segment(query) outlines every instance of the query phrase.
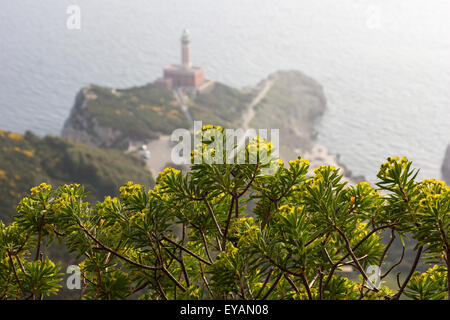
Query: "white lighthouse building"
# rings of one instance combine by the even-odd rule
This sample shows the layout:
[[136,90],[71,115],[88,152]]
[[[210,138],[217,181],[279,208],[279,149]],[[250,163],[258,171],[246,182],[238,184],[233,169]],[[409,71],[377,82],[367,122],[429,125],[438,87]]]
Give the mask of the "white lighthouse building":
[[183,33],[181,39],[181,47],[182,53],[181,51],[182,62],[182,66],[186,69],[190,69],[192,66],[190,52],[190,48],[191,38],[188,30],[184,28]]

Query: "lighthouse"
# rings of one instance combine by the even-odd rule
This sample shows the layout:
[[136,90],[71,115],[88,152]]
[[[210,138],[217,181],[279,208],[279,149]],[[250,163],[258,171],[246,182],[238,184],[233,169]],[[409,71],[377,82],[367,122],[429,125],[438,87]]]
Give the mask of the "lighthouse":
[[181,49],[182,65],[184,69],[188,69],[192,67],[191,59],[190,54],[190,48],[191,38],[188,30],[184,28],[183,33],[181,39]]
[[203,70],[201,67],[193,66],[191,60],[191,37],[188,29],[183,29],[181,37],[181,64],[173,64],[164,68],[163,73],[163,77],[156,80],[154,84],[170,89],[174,89],[181,88],[198,93],[204,92],[206,89],[211,88],[214,82],[210,80],[205,79]]

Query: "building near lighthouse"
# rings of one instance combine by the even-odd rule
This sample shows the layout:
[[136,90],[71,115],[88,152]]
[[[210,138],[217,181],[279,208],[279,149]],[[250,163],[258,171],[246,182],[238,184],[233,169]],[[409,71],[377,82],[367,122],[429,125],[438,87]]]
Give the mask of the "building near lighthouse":
[[162,86],[168,89],[180,88],[193,89],[196,93],[200,93],[210,86],[213,82],[205,79],[203,68],[192,65],[190,48],[191,42],[191,38],[188,30],[184,28],[181,39],[181,65],[176,64],[170,65],[164,68],[163,73],[163,77],[155,81],[155,84]]

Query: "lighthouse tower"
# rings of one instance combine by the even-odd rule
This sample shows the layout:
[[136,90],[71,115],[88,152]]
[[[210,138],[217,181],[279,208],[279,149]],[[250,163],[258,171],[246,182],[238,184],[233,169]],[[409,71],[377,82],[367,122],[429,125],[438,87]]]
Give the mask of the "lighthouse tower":
[[182,66],[186,69],[190,69],[192,66],[190,54],[190,48],[191,38],[188,30],[184,28],[183,33],[181,39],[181,48]]
[[191,60],[190,46],[191,42],[191,38],[188,30],[184,28],[181,38],[181,64],[179,65],[175,64],[165,67],[163,73],[163,77],[155,81],[156,84],[168,89],[183,88],[198,93],[205,92],[206,88],[211,88],[214,82],[210,80],[205,79],[203,70],[201,67],[193,66]]

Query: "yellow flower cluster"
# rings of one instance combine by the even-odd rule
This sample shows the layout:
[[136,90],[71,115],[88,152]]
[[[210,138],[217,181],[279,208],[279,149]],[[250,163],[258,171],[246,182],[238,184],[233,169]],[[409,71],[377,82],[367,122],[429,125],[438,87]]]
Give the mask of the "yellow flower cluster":
[[18,141],[23,140],[24,136],[23,138],[23,135],[16,133],[10,132],[9,131],[8,136],[10,139]]
[[148,211],[147,208],[146,210],[137,212],[137,213],[133,215],[130,219],[130,224],[139,225],[141,225],[144,221],[146,216],[146,212],[144,211]]
[[69,193],[71,194],[75,194],[75,190],[80,187],[80,184],[72,184],[68,185],[66,183],[63,187],[64,191]]
[[164,169],[162,173],[164,174],[168,174],[170,173],[175,174],[179,174],[180,172],[181,171],[170,167],[168,167]]
[[[58,197],[54,200],[53,205],[53,209],[56,214],[60,215],[64,215],[64,209],[68,208],[72,203],[76,203],[79,199],[79,197],[76,192],[80,186],[79,184],[73,184],[69,185],[65,185],[61,188],[62,190]],[[83,203],[84,206],[88,206],[90,204],[86,202],[87,203]]]
[[235,238],[239,239],[238,243],[238,247],[245,243],[249,244],[253,244],[256,235],[259,230],[258,226],[256,225],[253,217],[244,217],[234,221],[230,229],[230,235]]
[[120,187],[119,192],[122,199],[126,199],[135,194],[139,192],[143,189],[143,186],[139,184],[135,184],[131,181],[130,181],[124,186]]
[[425,179],[427,180],[424,180],[418,184],[418,188],[424,191],[429,190],[433,190],[439,192],[439,193],[446,190],[449,190],[449,186],[447,186],[445,182],[441,180],[429,179]]
[[203,131],[207,131],[206,130],[214,128],[215,127],[211,124],[207,125],[204,125],[202,128]]
[[298,165],[301,166],[309,166],[310,164],[309,160],[307,160],[302,158],[298,158],[300,159],[292,160],[288,161],[289,165],[292,166]]
[[55,199],[52,206],[55,213],[57,213],[57,214],[62,212],[62,209],[67,208],[70,203],[70,199],[71,197],[70,195],[66,193],[62,193],[59,197]]
[[288,214],[286,213],[290,213],[294,212],[295,208],[296,207],[286,204],[282,205],[278,208],[278,212],[282,215],[285,216]]
[[233,264],[232,261],[239,255],[239,251],[231,242],[227,244],[226,250],[223,251],[218,255],[215,263],[216,267],[221,267],[219,266],[233,268]]
[[300,174],[307,174],[310,166],[310,162],[307,160],[300,157],[297,158],[299,159],[288,161],[290,167],[290,171]]
[[247,157],[246,162],[250,164],[254,164],[258,163],[267,164],[271,162],[273,157],[270,156],[273,147],[272,143],[258,137],[251,140],[247,146],[246,145]]
[[328,170],[328,169],[332,171],[336,171],[336,167],[334,166],[328,166],[322,165],[314,169],[314,174],[317,175],[321,175],[324,171]]
[[366,189],[371,188],[370,184],[368,182],[364,181],[357,184],[358,187],[359,185],[362,189]]
[[31,192],[32,195],[36,195],[42,192],[47,193],[51,191],[52,187],[52,186],[45,183],[41,183],[39,186],[31,188],[30,192]]
[[162,185],[164,185],[164,179],[170,175],[176,175],[180,174],[181,171],[170,167],[166,167],[162,172],[160,172],[156,180],[157,184]]
[[391,177],[391,172],[394,168],[396,163],[402,168],[406,168],[407,164],[408,166],[409,160],[405,157],[400,158],[396,156],[394,157],[388,157],[386,162],[383,164],[381,166],[378,174],[379,176],[388,178]]
[[271,151],[273,147],[273,143],[272,142],[268,142],[264,139],[262,139],[258,136],[254,138],[253,138],[246,147],[248,151],[249,150],[253,150],[257,151],[261,150],[266,151]]
[[368,182],[364,181],[357,184],[356,183],[356,187],[360,192],[361,197],[367,196],[370,195],[375,195],[381,197],[381,196],[378,191],[375,190]]
[[224,129],[220,126],[216,126],[211,124],[207,124],[209,125],[204,125],[201,130],[200,130],[195,133],[198,135],[207,135],[208,133],[212,133],[212,130],[216,130],[221,133],[222,133]]
[[427,271],[420,274],[416,273],[413,277],[413,281],[418,281],[423,283],[428,281],[427,280],[431,281],[435,283],[441,282],[446,276],[446,272],[444,268],[443,267],[438,265],[434,265],[434,266],[428,269]]
[[450,191],[450,187],[443,181],[432,179],[426,179],[419,183],[417,187],[420,193],[419,198],[420,198],[419,203],[420,207],[424,208],[435,207],[440,200],[445,198],[449,196]]
[[103,202],[98,204],[97,207],[97,212],[96,210],[97,215],[101,216],[102,217],[106,216],[106,212],[111,210],[119,205],[119,199],[116,197],[113,198],[109,196],[106,196]]

